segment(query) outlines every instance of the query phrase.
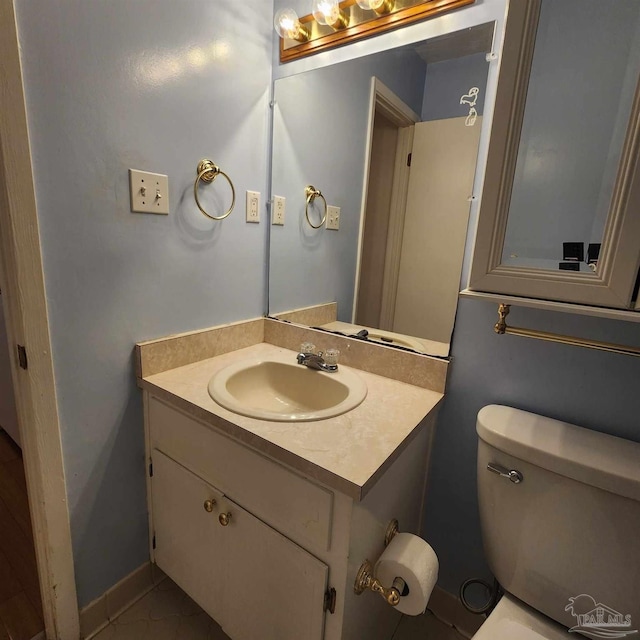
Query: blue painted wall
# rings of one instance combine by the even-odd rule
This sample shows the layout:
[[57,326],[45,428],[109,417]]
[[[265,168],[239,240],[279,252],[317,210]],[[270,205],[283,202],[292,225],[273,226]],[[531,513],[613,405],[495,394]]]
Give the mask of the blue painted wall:
[[[85,605],[148,559],[141,394],[135,386],[132,353],[136,341],[262,315],[265,308],[266,226],[244,223],[244,190],[267,191],[269,101],[271,78],[273,6],[261,0],[236,3],[158,0],[46,0],[16,0],[25,83],[68,494],[80,606]],[[225,222],[207,221],[195,207],[192,194],[196,165],[202,157],[212,157],[234,180],[240,204]],[[128,168],[169,174],[171,216],[165,217],[130,213]],[[223,206],[228,193],[207,191],[203,198],[211,208]]]
[[[482,549],[477,502],[476,463],[477,442],[475,424],[478,410],[489,403],[505,404],[621,437],[640,442],[640,359],[508,335],[499,336],[492,331],[497,318],[497,304],[461,298],[459,304],[452,346],[452,361],[445,400],[440,414],[432,457],[424,526],[424,535],[434,548],[440,560],[440,586],[455,594],[465,578],[480,576],[489,577]],[[640,346],[640,324],[522,308],[513,308],[508,320],[512,325],[631,345]]]

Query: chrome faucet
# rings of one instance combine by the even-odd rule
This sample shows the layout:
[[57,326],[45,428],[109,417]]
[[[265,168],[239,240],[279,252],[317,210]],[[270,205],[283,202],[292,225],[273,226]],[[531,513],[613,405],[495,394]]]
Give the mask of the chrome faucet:
[[339,369],[337,364],[328,364],[323,357],[323,352],[319,351],[317,354],[309,352],[301,352],[297,354],[297,360],[298,364],[306,366],[312,369],[328,372],[335,372]]

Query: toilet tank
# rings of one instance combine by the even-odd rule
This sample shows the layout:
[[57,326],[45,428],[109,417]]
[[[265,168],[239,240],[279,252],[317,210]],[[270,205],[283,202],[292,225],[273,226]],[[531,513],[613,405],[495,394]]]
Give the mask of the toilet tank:
[[[640,444],[504,406],[492,405],[483,408],[478,415],[478,487],[480,515],[485,553],[491,570],[505,590],[565,626],[585,633],[585,628],[595,630],[610,621],[618,621],[624,626],[608,629],[614,633],[640,629]],[[522,481],[517,483],[488,469],[489,464],[522,474]],[[584,627],[590,620],[596,627]]]

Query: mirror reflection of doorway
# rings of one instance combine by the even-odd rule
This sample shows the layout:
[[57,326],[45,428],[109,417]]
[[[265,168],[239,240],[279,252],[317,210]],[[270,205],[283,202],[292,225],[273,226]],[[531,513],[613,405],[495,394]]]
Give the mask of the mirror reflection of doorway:
[[[410,124],[381,104],[377,94],[370,150],[370,165],[367,202],[361,252],[362,267],[359,276],[355,323],[448,344],[455,315],[473,184],[481,127],[481,116],[470,126],[466,126],[466,119],[460,117],[420,122],[418,117]],[[401,104],[399,98],[393,96],[394,104]],[[405,114],[412,111],[405,106]]]
[[369,170],[365,211],[354,318],[356,324],[388,330],[392,330],[394,309],[400,259],[409,175],[409,160],[413,142],[415,123],[419,122],[420,117],[394,93],[375,79],[371,99],[375,101],[369,145]]

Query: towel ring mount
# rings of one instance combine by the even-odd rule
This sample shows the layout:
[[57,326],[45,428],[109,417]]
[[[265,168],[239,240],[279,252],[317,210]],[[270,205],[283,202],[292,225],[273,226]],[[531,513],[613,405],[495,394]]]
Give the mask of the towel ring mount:
[[[194,197],[199,210],[208,218],[214,220],[223,220],[231,213],[235,205],[236,196],[234,184],[227,174],[220,169],[221,168],[210,160],[205,158],[198,163],[197,170],[197,177],[194,183]],[[223,214],[219,216],[214,216],[210,214],[205,210],[200,202],[198,195],[198,188],[201,181],[208,183],[214,182],[218,175],[223,176],[227,181],[231,189],[232,195],[232,201],[228,210]]]

